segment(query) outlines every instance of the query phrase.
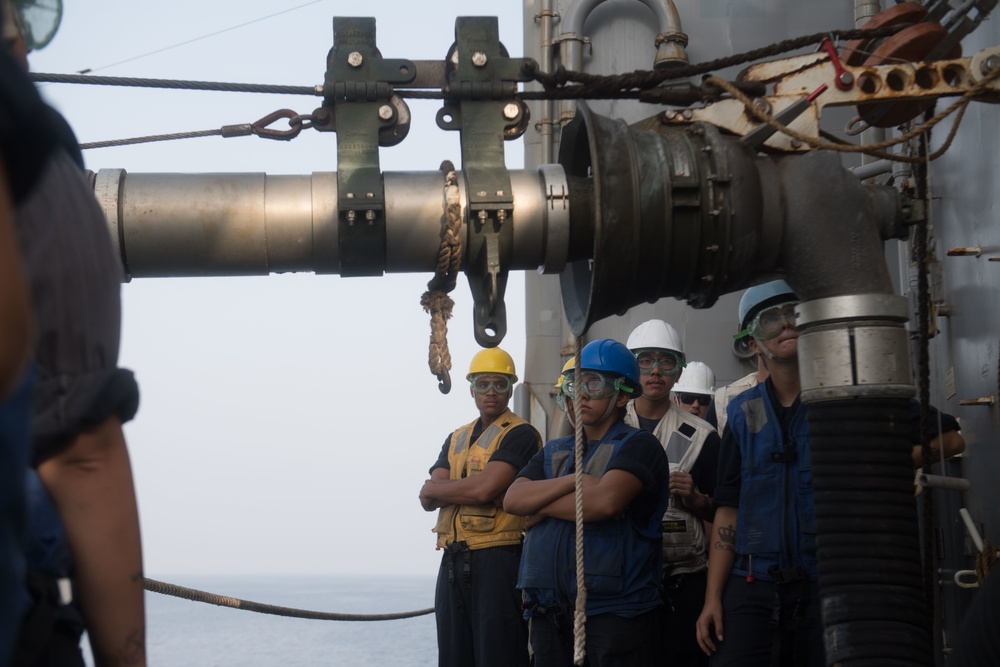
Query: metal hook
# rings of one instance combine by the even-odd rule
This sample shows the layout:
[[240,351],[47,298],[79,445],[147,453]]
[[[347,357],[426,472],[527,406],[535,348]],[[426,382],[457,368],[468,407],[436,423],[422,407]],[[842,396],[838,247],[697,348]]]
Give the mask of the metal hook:
[[452,385],[450,374],[447,370],[443,370],[438,376],[440,381],[438,386],[439,390],[442,394],[447,394],[450,392]]

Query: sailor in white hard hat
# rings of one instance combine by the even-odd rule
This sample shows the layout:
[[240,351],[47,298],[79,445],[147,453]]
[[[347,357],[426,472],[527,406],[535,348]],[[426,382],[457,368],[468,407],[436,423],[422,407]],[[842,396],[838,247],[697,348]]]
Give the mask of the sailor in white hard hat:
[[672,392],[675,403],[682,409],[703,419],[705,418],[715,390],[715,374],[707,364],[699,361],[690,361],[685,368],[682,377],[674,386]]
[[695,624],[704,600],[707,561],[705,524],[713,521],[712,495],[715,489],[720,438],[713,426],[671,401],[671,392],[679,381],[683,382],[688,372],[686,360],[679,334],[670,324],[654,318],[641,324],[633,330],[626,343],[638,362],[643,393],[627,405],[626,423],[654,433],[665,449],[670,466],[669,486],[671,502],[663,518],[664,594],[667,604],[662,636],[663,664],[707,666],[707,659],[696,643]]

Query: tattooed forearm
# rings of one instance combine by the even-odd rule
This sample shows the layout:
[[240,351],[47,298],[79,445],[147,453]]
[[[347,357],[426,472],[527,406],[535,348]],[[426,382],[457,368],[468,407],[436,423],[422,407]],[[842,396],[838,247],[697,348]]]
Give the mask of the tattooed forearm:
[[718,539],[712,547],[717,550],[735,551],[735,539],[736,533],[734,525],[730,524],[725,526],[719,526],[718,531]]

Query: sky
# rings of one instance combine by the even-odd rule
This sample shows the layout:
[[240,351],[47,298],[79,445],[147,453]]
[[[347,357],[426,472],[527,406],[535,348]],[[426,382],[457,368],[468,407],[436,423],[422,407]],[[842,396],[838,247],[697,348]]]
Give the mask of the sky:
[[[125,426],[139,503],[146,575],[183,584],[185,574],[433,575],[439,560],[432,529],[436,515],[422,511],[416,496],[448,433],[478,416],[462,379],[478,346],[472,336],[471,296],[464,277],[452,294],[456,303],[449,330],[455,388],[445,397],[427,367],[429,319],[418,303],[431,274],[388,275],[377,279],[302,274],[258,277],[136,279],[123,286],[123,334],[120,365],[135,371],[143,397],[137,417]],[[499,13],[500,38],[513,56],[523,53],[519,3],[490,3],[488,13],[467,2],[370,0],[359,7],[329,0],[275,3],[258,0],[152,3],[129,0],[66,0],[62,24],[52,44],[28,57],[32,71],[134,77],[308,86],[322,83],[335,14],[374,16],[383,58],[443,59],[454,39],[455,16]],[[256,120],[281,107],[310,113],[320,102],[313,97],[42,84],[43,96],[66,116],[82,143],[156,134],[206,130]],[[336,170],[336,135],[305,131],[293,142],[214,137],[86,151],[88,169],[122,168],[131,173],[261,172],[292,175]],[[459,134],[440,131],[433,121],[440,102],[409,101],[413,122],[406,141],[381,151],[382,171],[435,171],[444,158],[460,164]],[[523,274],[513,273],[507,290],[508,334],[502,346],[521,364],[525,339]],[[507,144],[508,168],[524,166],[520,143]]]

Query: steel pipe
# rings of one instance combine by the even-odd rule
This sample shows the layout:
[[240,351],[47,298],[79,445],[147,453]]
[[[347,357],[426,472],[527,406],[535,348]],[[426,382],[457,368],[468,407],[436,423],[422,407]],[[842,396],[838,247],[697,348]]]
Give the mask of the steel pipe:
[[[99,171],[94,178],[95,193],[105,213],[127,277],[227,276],[295,272],[340,273],[341,262],[338,226],[337,174],[333,171],[291,176],[259,174],[130,174],[118,168]],[[560,165],[547,165],[536,172],[511,171],[514,211],[507,224],[514,224],[512,270],[537,269],[559,273],[571,257],[569,184]],[[444,210],[443,178],[440,172],[385,172],[386,272],[433,272],[437,264]],[[462,177],[457,178],[463,219],[467,216],[468,200]]]
[[[666,67],[687,65],[689,61],[686,51],[688,38],[682,29],[680,17],[673,0],[638,0],[652,11],[656,18],[659,31],[655,41],[656,54],[654,58],[654,68],[659,69]],[[560,61],[564,68],[574,71],[583,71],[584,24],[590,15],[604,0],[574,0],[562,17],[559,39]],[[563,100],[561,104],[559,122],[563,125],[574,117],[576,105],[574,100]]]

